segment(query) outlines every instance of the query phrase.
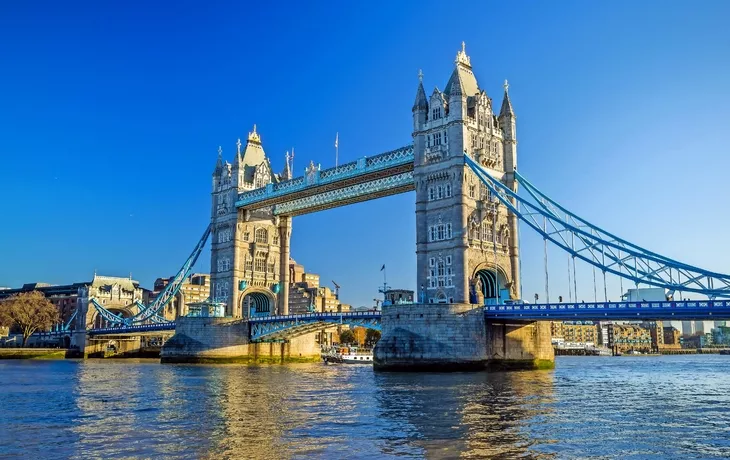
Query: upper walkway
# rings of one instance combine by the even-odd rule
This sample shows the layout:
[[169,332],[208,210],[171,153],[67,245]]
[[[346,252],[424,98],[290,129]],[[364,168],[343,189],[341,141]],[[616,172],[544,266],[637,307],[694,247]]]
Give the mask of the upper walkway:
[[355,161],[324,170],[320,170],[311,163],[304,176],[277,183],[270,183],[263,187],[238,194],[236,208],[257,209],[273,206],[273,214],[294,216],[414,190],[413,170],[414,162],[413,146],[409,145],[398,149],[370,157],[364,157]]

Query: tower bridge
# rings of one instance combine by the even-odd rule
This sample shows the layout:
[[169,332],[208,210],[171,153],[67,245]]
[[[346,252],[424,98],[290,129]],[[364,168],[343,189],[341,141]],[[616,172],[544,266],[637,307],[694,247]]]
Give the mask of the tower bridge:
[[[548,197],[517,172],[517,141],[516,118],[506,81],[499,110],[478,83],[464,45],[456,57],[453,70],[443,90],[436,88],[427,96],[421,73],[412,110],[413,144],[324,170],[310,162],[303,176],[293,177],[288,156],[282,173],[275,173],[264,151],[262,138],[255,125],[244,146],[239,140],[232,162],[224,161],[220,150],[212,176],[211,223],[176,278],[186,277],[209,236],[211,240],[211,302],[225,308],[225,318],[179,318],[175,325],[159,321],[157,313],[179,288],[175,281],[149,306],[141,305],[133,318],[118,318],[93,305],[105,319],[121,327],[88,332],[93,335],[134,332],[134,328],[177,330],[163,352],[163,359],[174,360],[262,354],[264,342],[283,341],[278,354],[315,352],[300,343],[318,328],[355,323],[382,327],[383,336],[376,350],[376,365],[382,368],[480,367],[495,362],[531,367],[553,362],[549,328],[543,321],[558,319],[646,319],[730,317],[730,304],[720,299],[730,297],[730,276],[686,264],[647,250],[585,221]],[[418,304],[385,306],[382,313],[359,315],[353,313],[288,315],[290,242],[293,216],[411,191],[415,191]],[[520,265],[518,221],[575,260],[595,266],[604,274],[668,290],[668,294],[687,292],[708,296],[708,302],[607,302],[528,305],[514,301],[520,297]]]

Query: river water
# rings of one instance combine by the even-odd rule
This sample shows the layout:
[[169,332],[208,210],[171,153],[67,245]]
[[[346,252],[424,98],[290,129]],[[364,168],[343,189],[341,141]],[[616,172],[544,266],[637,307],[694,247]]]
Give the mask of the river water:
[[237,365],[162,365],[155,361],[108,360],[66,361],[0,361],[0,454],[4,458],[331,458],[575,458],[730,458],[730,356],[711,355],[655,357],[559,357],[555,371],[495,373],[412,374],[374,373],[370,365],[326,366],[319,364],[249,367]]

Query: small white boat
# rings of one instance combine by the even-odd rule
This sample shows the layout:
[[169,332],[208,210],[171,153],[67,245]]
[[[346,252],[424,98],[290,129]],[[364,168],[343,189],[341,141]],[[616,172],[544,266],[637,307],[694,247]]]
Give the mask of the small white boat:
[[354,364],[373,364],[373,355],[371,350],[359,349],[356,347],[335,347],[322,353],[322,358],[325,364],[335,363]]

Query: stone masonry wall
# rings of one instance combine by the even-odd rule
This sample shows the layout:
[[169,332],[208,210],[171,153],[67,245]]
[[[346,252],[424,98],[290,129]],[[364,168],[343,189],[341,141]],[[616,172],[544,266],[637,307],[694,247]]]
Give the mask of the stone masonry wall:
[[425,370],[474,369],[483,368],[487,361],[485,324],[483,308],[477,308],[468,304],[413,304],[383,307],[382,336],[375,349],[374,361],[376,370]]
[[250,362],[273,363],[307,361],[313,361],[320,359],[320,350],[314,339],[314,333],[297,337],[286,343],[249,343],[249,323],[245,320],[226,318],[192,318],[185,317],[177,319],[175,335],[164,344],[161,354],[161,362]]

